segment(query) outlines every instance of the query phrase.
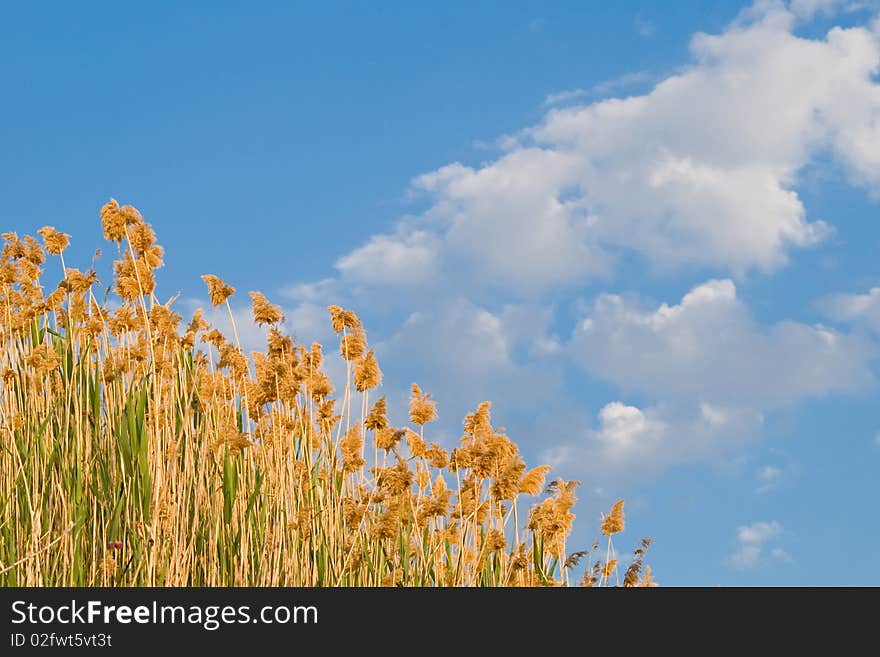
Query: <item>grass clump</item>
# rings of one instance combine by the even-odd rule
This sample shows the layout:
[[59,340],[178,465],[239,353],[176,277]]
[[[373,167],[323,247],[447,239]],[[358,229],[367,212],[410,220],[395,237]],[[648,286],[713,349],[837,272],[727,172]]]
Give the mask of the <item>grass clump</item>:
[[[157,297],[155,273],[165,255],[151,227],[136,209],[111,200],[100,211],[105,237],[117,246],[112,288],[102,289],[96,272],[68,268],[63,258],[70,237],[49,226],[38,231],[43,240],[5,232],[0,267],[0,582],[6,586],[543,586],[571,584],[573,569],[584,559],[582,585],[652,585],[643,557],[650,541],[643,542],[626,570],[619,568],[610,537],[624,529],[622,500],[601,521],[607,544],[567,555],[566,542],[572,528],[576,483],[556,479],[544,487],[549,467],[527,468],[516,445],[492,423],[488,401],[465,418],[462,442],[450,451],[430,439],[425,427],[438,418],[435,400],[413,383],[407,426],[390,425],[385,397],[376,395],[383,375],[357,314],[333,305],[328,309],[347,370],[337,389],[325,372],[322,345],[299,345],[281,331],[282,311],[259,292],[250,292],[254,322],[269,327],[266,350],[244,354],[228,300],[236,291],[216,275],[203,275],[211,304],[230,313],[231,337],[206,322],[200,309],[187,321]],[[47,294],[42,275],[49,265],[63,276]],[[545,497],[525,513],[522,498]]]

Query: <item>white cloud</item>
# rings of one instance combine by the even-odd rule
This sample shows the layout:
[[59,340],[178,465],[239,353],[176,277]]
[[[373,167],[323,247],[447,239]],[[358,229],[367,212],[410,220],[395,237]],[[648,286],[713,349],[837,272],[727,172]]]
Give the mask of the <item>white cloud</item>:
[[506,304],[499,314],[499,319],[505,330],[515,346],[520,344],[528,354],[540,357],[553,355],[562,353],[564,347],[559,337],[553,333],[551,327],[554,317],[554,307],[532,303]]
[[[494,286],[524,295],[608,275],[619,250],[634,251],[660,268],[705,267],[738,275],[750,270],[771,271],[785,264],[791,249],[812,246],[829,234],[829,226],[808,214],[796,190],[799,171],[819,153],[833,152],[855,181],[873,190],[880,181],[880,87],[872,80],[880,64],[880,41],[874,27],[833,28],[823,39],[795,36],[796,20],[829,4],[799,2],[791,12],[779,2],[760,2],[718,35],[698,34],[691,40],[692,64],[660,82],[647,94],[549,110],[542,122],[506,140],[507,152],[476,167],[454,163],[414,179],[414,187],[428,194],[432,206],[420,216],[406,219],[394,234],[375,237],[337,263],[348,280],[397,285],[404,281],[427,283],[437,271],[476,286]],[[579,88],[549,101],[581,94]]]
[[[738,295],[733,280],[711,280],[690,290],[680,301],[652,306],[631,297],[601,294],[567,343],[558,337],[554,304],[577,286],[614,276],[616,266],[636,256],[655,269],[697,269],[701,276],[769,272],[784,265],[794,250],[817,244],[833,229],[806,210],[796,190],[802,168],[831,152],[853,181],[874,191],[880,179],[880,87],[872,80],[880,65],[880,42],[874,25],[829,31],[822,39],[795,36],[798,22],[832,4],[760,2],[718,35],[697,34],[691,42],[692,63],[653,86],[649,93],[549,109],[538,124],[503,140],[502,153],[480,164],[455,162],[415,178],[411,188],[428,202],[424,212],[404,218],[386,234],[375,235],[336,262],[339,277],[286,291],[299,303],[296,324],[315,327],[321,307],[340,297],[388,318],[403,314],[407,319],[377,343],[391,397],[405,401],[405,387],[415,379],[436,393],[444,408],[471,409],[478,400],[493,399],[531,414],[567,382],[562,375],[566,355],[594,378],[620,388],[608,394],[592,429],[588,420],[566,433],[542,430],[549,458],[596,472],[652,472],[673,464],[710,459],[759,436],[766,411],[807,398],[861,389],[874,380],[870,362],[876,350],[865,337],[793,321],[760,326]],[[584,418],[589,390],[558,399],[552,415]],[[547,105],[584,98],[583,88],[548,96]]]
[[588,317],[579,324],[568,347],[574,361],[595,377],[615,384],[624,390],[647,393],[663,399],[701,399],[708,402],[766,409],[805,398],[859,389],[874,381],[869,362],[877,349],[864,339],[822,327],[787,321],[764,328],[756,323],[745,306],[737,297],[735,284],[729,280],[711,280],[690,290],[677,305],[645,308],[638,301],[611,294],[600,295]]
[[667,423],[659,419],[647,416],[639,408],[632,406],[628,406],[620,402],[612,402],[603,407],[599,413],[600,428],[595,435],[596,439],[611,450],[619,452],[637,449],[644,449],[646,442],[656,442],[662,440],[668,429]]
[[607,95],[613,92],[618,92],[624,89],[637,85],[643,84],[655,80],[655,76],[646,71],[639,71],[625,74],[616,78],[604,81],[593,87],[592,92],[601,96]]
[[577,88],[575,89],[565,90],[547,95],[544,100],[544,105],[549,106],[563,103],[578,99],[583,97],[589,93],[588,89]]
[[608,272],[609,258],[594,244],[590,234],[591,219],[582,212],[580,198],[565,199],[565,189],[576,182],[577,155],[554,150],[535,148],[521,148],[509,153],[491,164],[478,168],[454,164],[417,178],[414,183],[416,187],[434,195],[436,202],[423,218],[439,228],[448,274],[459,277],[465,273],[470,285],[498,286],[526,293],[541,291],[549,286],[569,283]]
[[757,545],[746,544],[740,546],[736,552],[729,557],[729,563],[734,567],[741,570],[752,568],[757,564],[761,554],[761,547]]
[[324,343],[333,339],[333,333],[328,312],[325,305],[304,301],[292,307],[284,309],[285,315],[284,329],[294,337],[298,343],[307,344],[316,341]]
[[877,3],[871,0],[793,0],[790,4],[791,11],[799,18],[806,20],[812,19],[816,15],[830,16],[840,11],[852,12],[862,9],[866,9],[876,7]]
[[[831,33],[826,41],[801,40],[790,33],[790,22],[769,11],[755,24],[734,27],[720,36],[698,35],[691,45],[698,64],[685,72],[664,80],[645,96],[605,101],[581,108],[551,111],[541,126],[527,132],[541,144],[576,152],[583,156],[578,185],[596,218],[595,231],[602,241],[634,249],[663,265],[696,264],[725,267],[737,272],[754,266],[768,271],[784,263],[787,247],[813,245],[828,232],[822,223],[807,223],[803,206],[792,188],[797,170],[808,161],[812,149],[831,137],[831,129],[859,124],[874,111],[874,89],[869,77],[879,55],[871,34],[864,30]],[[838,115],[833,89],[844,84],[855,98],[872,98],[871,107],[861,105],[859,117]]]
[[313,282],[296,284],[285,287],[281,291],[282,296],[297,301],[304,301],[321,303],[325,302],[329,303],[336,294],[339,286],[338,281],[332,278],[327,278]]
[[[653,75],[646,71],[638,71],[625,74],[599,83],[589,89],[581,88],[571,89],[549,94],[545,98],[543,103],[544,107],[567,104],[582,99],[587,96],[605,96],[614,92],[618,92],[632,86],[646,83],[656,79]],[[514,138],[507,142],[503,142],[515,147],[518,141]]]
[[[598,413],[598,427],[569,437],[564,443],[546,448],[545,459],[580,476],[621,476],[654,474],[671,465],[718,459],[762,435],[766,412],[811,397],[860,390],[874,381],[870,362],[877,354],[876,346],[863,337],[793,322],[783,322],[762,328],[738,298],[735,284],[729,280],[711,280],[692,289],[675,305],[662,304],[648,307],[635,298],[601,294],[564,347],[572,362],[597,379],[616,385],[623,394],[647,396],[653,402],[641,407],[617,401],[607,405]],[[758,492],[767,492],[778,484],[783,472],[772,465],[760,470]]]
[[770,554],[773,559],[781,561],[785,563],[792,563],[793,559],[787,551],[780,547],[776,547],[770,550]]
[[782,477],[783,473],[781,469],[777,467],[769,465],[766,465],[759,469],[757,476],[760,483],[759,487],[756,490],[757,493],[765,493],[777,487]]
[[640,14],[638,14],[634,20],[634,25],[637,32],[642,38],[651,38],[656,32],[656,26],[652,21]]
[[424,231],[403,229],[394,235],[378,235],[371,238],[367,244],[356,249],[338,260],[336,266],[344,278],[367,284],[395,287],[405,287],[422,285],[435,279],[438,273],[437,266],[438,245],[436,237],[432,234]]
[[876,332],[880,332],[880,287],[874,287],[865,294],[838,294],[830,295],[819,300],[818,304],[828,317],[835,320],[853,322],[867,326]]
[[[383,368],[390,372],[386,380],[389,387],[397,386],[404,391],[414,379],[434,393],[444,408],[444,418],[455,418],[451,425],[481,401],[490,400],[507,407],[525,404],[536,404],[554,395],[561,384],[558,367],[546,362],[554,356],[553,339],[545,333],[549,314],[541,309],[508,306],[495,314],[463,297],[437,301],[434,307],[410,314],[401,327],[388,341],[377,344],[377,353]],[[526,318],[530,311],[531,317],[516,324],[512,318]],[[404,373],[408,379],[399,378]]]
[[[738,527],[737,532],[738,549],[728,558],[728,563],[733,567],[740,570],[745,570],[757,566],[761,559],[766,544],[780,537],[783,532],[782,526],[776,521],[761,521]],[[770,556],[775,559],[785,561],[791,561],[790,557],[781,547],[773,547],[770,552]]]
[[779,536],[782,532],[782,527],[777,521],[768,522],[762,521],[753,523],[747,526],[740,526],[737,530],[737,538],[740,543],[751,544],[762,544],[766,542],[770,539]]
[[612,480],[618,483],[623,479],[654,475],[672,465],[710,460],[760,435],[763,419],[760,413],[748,408],[724,407],[705,403],[673,405],[661,403],[642,409],[616,400],[604,406],[598,413],[598,426],[560,444],[547,447],[542,453],[541,458],[570,476],[589,476],[591,480],[600,482]]
[[415,312],[408,317],[401,330],[392,341],[392,346],[408,353],[421,352],[423,362],[429,362],[460,373],[477,374],[508,369],[512,364],[509,341],[499,317],[465,299],[461,298],[444,304],[435,312]]
[[790,4],[791,11],[800,18],[809,19],[818,13],[830,14],[834,12],[842,5],[847,4],[846,0],[793,0]]

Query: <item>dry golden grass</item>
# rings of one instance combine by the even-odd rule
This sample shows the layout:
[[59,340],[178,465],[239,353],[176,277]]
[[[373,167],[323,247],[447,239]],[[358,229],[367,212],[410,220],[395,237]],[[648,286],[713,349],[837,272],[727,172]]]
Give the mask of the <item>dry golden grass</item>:
[[[110,201],[100,211],[105,237],[117,246],[112,298],[100,288],[96,272],[67,268],[63,258],[70,237],[48,226],[39,231],[43,241],[6,232],[0,262],[0,584],[26,586],[169,585],[348,586],[541,586],[570,584],[570,572],[584,560],[583,585],[653,585],[649,568],[642,566],[648,540],[635,553],[628,569],[619,568],[610,537],[624,529],[622,500],[601,521],[608,545],[566,554],[577,482],[552,481],[544,491],[548,466],[527,469],[516,445],[491,423],[488,401],[466,417],[461,444],[450,452],[429,439],[425,427],[438,417],[432,397],[413,383],[408,426],[390,426],[384,397],[376,397],[382,374],[358,316],[334,305],[328,308],[347,372],[337,391],[322,369],[322,345],[299,346],[281,332],[282,311],[259,292],[250,292],[255,322],[270,326],[266,352],[242,353],[234,322],[231,339],[206,323],[198,310],[186,325],[170,304],[157,301],[155,275],[165,253],[137,209]],[[215,275],[204,275],[211,304],[227,309],[235,290]],[[64,275],[47,295],[41,277],[46,266]],[[521,497],[546,496],[523,514]]]

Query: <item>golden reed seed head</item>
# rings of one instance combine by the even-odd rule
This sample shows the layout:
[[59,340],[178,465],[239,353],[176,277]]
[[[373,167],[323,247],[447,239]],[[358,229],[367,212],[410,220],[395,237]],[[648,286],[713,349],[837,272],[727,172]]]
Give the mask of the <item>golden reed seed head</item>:
[[607,579],[613,574],[616,569],[618,562],[616,559],[612,559],[603,565],[601,569],[602,576]]
[[340,341],[340,353],[343,358],[348,361],[353,361],[361,357],[364,353],[366,349],[366,334],[362,327],[357,326],[344,333]]
[[45,261],[45,253],[41,244],[36,239],[29,235],[26,235],[24,239],[25,254],[23,258],[36,266],[42,265]]
[[122,260],[113,262],[116,275],[116,293],[126,301],[134,301],[142,294],[146,296],[151,295],[155,289],[155,279],[152,271],[148,264],[141,259],[133,260],[127,251]]
[[420,492],[424,490],[430,482],[430,471],[427,469],[421,466],[421,462],[417,462],[417,470],[415,478],[416,484]]
[[50,345],[43,343],[33,348],[31,352],[25,359],[28,365],[41,374],[58,367],[59,363],[58,357],[55,351]]
[[93,270],[84,273],[77,269],[68,267],[65,271],[65,279],[59,284],[59,288],[71,293],[80,294],[87,292],[90,288],[98,282],[97,273]]
[[139,255],[145,252],[155,244],[156,236],[149,223],[138,223],[129,230],[128,236],[132,247]]
[[479,404],[475,412],[467,415],[464,422],[465,432],[472,435],[477,436],[492,433],[490,408],[491,410],[491,402],[486,401]]
[[47,310],[52,311],[59,311],[63,305],[67,292],[63,287],[59,287],[46,297],[45,304]]
[[49,226],[45,226],[37,231],[43,238],[47,253],[55,255],[59,255],[69,246],[70,235],[62,232],[57,231],[54,227]]
[[405,431],[389,426],[375,431],[374,434],[375,443],[378,448],[388,451],[395,449],[397,445],[405,435]]
[[409,409],[410,418],[413,423],[419,425],[423,425],[429,422],[437,419],[436,402],[432,401],[430,394],[423,393],[419,386],[413,382],[411,389],[411,395]]
[[304,365],[309,372],[313,372],[318,370],[323,362],[323,348],[321,344],[313,341],[308,352],[305,351],[304,346],[302,349],[301,354]]
[[0,283],[7,285],[12,285],[17,279],[17,269],[15,264],[9,260],[4,262],[0,263]]
[[265,296],[259,292],[252,291],[249,294],[252,300],[252,308],[254,321],[259,325],[273,325],[281,322],[283,318],[283,314],[279,306],[271,304]]
[[341,307],[334,305],[326,307],[331,317],[331,324],[334,332],[338,333],[342,331],[344,327],[342,316],[343,310]]
[[534,468],[525,473],[519,484],[519,493],[535,496],[539,494],[543,488],[546,476],[551,469],[549,465],[542,465]]
[[374,349],[370,349],[364,356],[355,363],[354,368],[354,379],[356,388],[360,393],[376,387],[381,383],[382,373],[375,357]]
[[143,220],[141,214],[132,206],[128,205],[120,207],[118,203],[115,199],[111,198],[110,201],[103,206],[100,211],[104,236],[109,241],[120,242],[126,237],[126,226],[142,223]]
[[387,468],[374,469],[378,486],[384,493],[393,497],[404,493],[409,490],[413,483],[414,479],[414,473],[408,469],[405,463],[399,463],[391,467]]
[[500,551],[504,550],[507,546],[507,541],[503,532],[497,529],[490,529],[485,540],[486,549],[491,552]]
[[242,375],[248,371],[249,364],[246,355],[229,343],[224,343],[219,349],[219,353],[220,357],[217,364],[218,368],[228,367],[232,373]]
[[622,532],[625,526],[624,509],[624,500],[618,500],[613,506],[609,515],[603,517],[602,528],[602,533],[607,536]]
[[146,250],[138,255],[138,260],[145,263],[147,267],[154,269],[162,267],[164,263],[163,259],[164,255],[164,248],[159,245],[154,244]]
[[341,416],[336,415],[335,410],[336,399],[328,399],[318,405],[318,409],[317,416],[319,421],[324,422],[331,422],[335,425],[335,420],[341,419]]
[[639,581],[639,587],[657,587],[658,584],[652,575],[650,566],[646,566],[643,573],[642,577]]
[[351,426],[339,443],[340,450],[343,458],[343,472],[348,473],[355,472],[366,463],[362,456],[364,443],[363,435],[359,423]]
[[[382,515],[374,528],[375,534],[378,539],[384,539],[393,538],[397,536],[400,519],[400,512],[397,505],[390,505]],[[384,585],[390,585],[390,582]]]
[[365,422],[365,428],[375,431],[383,429],[388,426],[387,413],[387,405],[385,396],[381,396],[374,404],[367,415]]
[[417,458],[424,458],[427,452],[427,445],[420,435],[410,429],[406,429],[406,440],[411,456]]
[[187,327],[187,331],[194,334],[207,328],[209,325],[204,319],[204,312],[201,308],[197,308],[194,312],[192,318]]
[[32,289],[24,290],[29,285],[37,282],[42,274],[42,269],[30,259],[21,259],[18,263],[18,281],[22,287],[22,292],[25,292],[27,297],[38,296],[39,289]]
[[134,310],[129,305],[125,304],[118,307],[113,314],[109,316],[107,321],[111,334],[116,337],[133,330],[137,327],[138,323]]
[[267,338],[267,352],[271,357],[280,358],[286,358],[295,364],[296,358],[292,339],[288,336],[283,335],[277,328],[273,326],[269,330]]
[[361,321],[353,311],[343,309],[339,306],[335,305],[331,305],[326,308],[331,316],[331,322],[334,332],[339,333],[346,329],[353,330],[362,327]]
[[212,328],[211,330],[207,332],[204,336],[204,340],[218,349],[220,349],[226,342],[226,338],[220,330],[216,328]]
[[334,388],[328,376],[324,372],[316,371],[311,374],[306,384],[309,392],[314,401],[320,402],[333,393]]
[[100,213],[105,240],[119,242],[125,237],[125,223],[119,211],[119,207],[118,202],[112,198],[101,208]]
[[4,241],[4,246],[0,255],[0,259],[5,261],[22,258],[26,253],[25,247],[18,236],[16,232],[5,232],[0,235]]
[[438,474],[434,481],[432,485],[431,492],[432,496],[436,498],[440,498],[447,493],[448,489],[446,482],[442,475]]
[[520,480],[525,469],[525,466],[518,454],[509,456],[497,473],[490,487],[490,493],[497,500],[513,500],[518,493]]
[[235,288],[229,285],[225,284],[223,280],[217,276],[209,274],[200,276],[208,288],[209,298],[212,305],[217,307],[224,303],[227,299],[235,293]]
[[119,214],[121,215],[126,226],[139,224],[144,220],[140,212],[134,207],[130,205],[126,205],[119,208]]
[[436,443],[431,443],[426,451],[425,456],[430,466],[439,469],[445,469],[449,464],[449,456],[447,452]]

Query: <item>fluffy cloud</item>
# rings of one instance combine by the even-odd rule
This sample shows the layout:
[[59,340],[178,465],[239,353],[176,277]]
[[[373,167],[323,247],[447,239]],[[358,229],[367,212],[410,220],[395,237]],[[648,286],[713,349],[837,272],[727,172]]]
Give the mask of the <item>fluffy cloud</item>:
[[800,18],[808,20],[812,18],[816,15],[831,15],[839,11],[853,11],[870,7],[874,7],[878,4],[872,0],[793,0],[790,4],[791,11]]
[[375,236],[366,244],[356,249],[338,260],[336,266],[344,278],[367,284],[403,287],[422,285],[435,279],[438,273],[437,252],[437,239],[433,234],[423,231],[403,231],[397,235],[388,236],[382,235]]
[[818,305],[830,318],[840,321],[852,322],[865,325],[880,334],[880,287],[875,287],[865,294],[834,294],[819,300]]
[[[565,347],[565,354],[592,377],[610,383],[627,396],[646,396],[654,402],[642,407],[618,401],[606,405],[599,411],[597,425],[545,450],[544,458],[576,474],[616,476],[653,474],[671,465],[715,459],[762,436],[765,413],[809,397],[859,390],[874,380],[870,362],[878,353],[875,345],[863,337],[793,322],[782,322],[765,328],[757,324],[736,293],[736,286],[731,280],[711,280],[690,290],[677,304],[647,307],[637,299],[608,294],[600,295]],[[759,492],[768,491],[779,482],[780,470],[768,466],[760,474]]]
[[[299,305],[297,323],[310,328],[326,303],[347,300],[396,324],[376,341],[392,399],[404,405],[409,380],[419,380],[456,416],[481,399],[500,400],[498,407],[534,416],[536,435],[555,436],[546,456],[557,463],[618,473],[655,471],[672,464],[711,458],[760,435],[767,411],[807,398],[859,389],[874,380],[870,362],[877,350],[865,337],[796,321],[760,326],[739,297],[732,279],[709,280],[672,304],[648,305],[636,298],[602,293],[567,341],[560,339],[556,305],[587,284],[610,278],[634,256],[654,269],[691,269],[734,278],[752,270],[770,272],[784,265],[794,250],[817,244],[834,229],[806,210],[797,192],[800,170],[830,153],[854,183],[874,191],[880,179],[880,87],[873,80],[880,64],[880,39],[876,25],[832,30],[819,39],[797,36],[797,22],[849,5],[819,0],[791,2],[758,2],[719,35],[696,34],[689,66],[651,86],[647,93],[593,102],[579,89],[547,99],[548,111],[539,123],[504,139],[499,155],[479,164],[453,163],[415,178],[411,186],[428,207],[337,260],[338,277],[287,290]],[[606,403],[594,420],[550,430],[554,417],[585,418],[595,398]],[[837,312],[854,318],[853,299],[842,299]],[[582,371],[579,379],[563,368],[566,356]]]
[[610,294],[601,295],[573,335],[569,348],[572,358],[590,374],[630,392],[640,392],[667,399],[698,400],[725,405],[747,405],[763,410],[809,397],[859,389],[873,380],[869,361],[877,349],[861,337],[844,334],[827,328],[786,321],[765,328],[758,325],[736,294],[736,287],[731,280],[711,280],[690,290],[678,304],[645,308],[636,300]]
[[471,273],[481,285],[500,286],[526,293],[538,291],[554,284],[563,284],[595,276],[607,271],[609,260],[591,238],[591,219],[583,210],[583,200],[578,197],[566,198],[566,191],[576,184],[580,155],[555,149],[533,148],[518,148],[485,167],[475,168],[454,164],[416,178],[414,186],[434,196],[435,203],[422,219],[436,227],[445,258],[452,269]]
[[385,372],[389,397],[404,405],[410,381],[416,380],[428,390],[437,394],[443,420],[448,429],[457,426],[461,417],[480,401],[489,400],[509,412],[518,408],[531,408],[554,395],[561,385],[561,376],[557,365],[549,361],[562,349],[558,341],[546,332],[550,316],[546,309],[516,305],[506,306],[502,311],[494,313],[462,297],[438,301],[434,308],[410,314],[401,327],[389,340],[377,344],[377,353]]
[[765,465],[758,471],[757,476],[760,483],[759,487],[755,491],[759,493],[765,493],[777,487],[782,477],[783,473],[781,469],[777,467],[769,465]]
[[621,402],[612,402],[603,407],[599,413],[600,428],[592,434],[594,441],[603,449],[604,453],[612,457],[626,456],[635,451],[643,452],[648,451],[654,452],[668,439],[669,424],[651,413],[646,413],[636,407],[626,405]]
[[589,92],[587,89],[577,88],[578,89],[565,90],[547,95],[544,100],[544,105],[548,106],[560,104],[572,101],[586,96]]
[[755,544],[762,544],[772,538],[776,537],[782,533],[782,527],[777,521],[770,522],[756,522],[747,526],[742,526],[737,529],[737,538],[740,543]]
[[[734,568],[742,570],[753,568],[759,563],[767,543],[777,539],[783,532],[782,526],[776,521],[760,521],[744,526],[740,526],[737,530],[738,549],[728,558],[728,563]],[[770,556],[778,560],[789,561],[790,557],[783,549],[777,546],[771,549]]]
[[591,478],[602,483],[604,477],[618,482],[622,479],[655,475],[669,466],[712,459],[759,436],[763,421],[762,414],[754,409],[715,405],[705,402],[694,404],[675,404],[661,403],[642,409],[616,400],[604,406],[598,413],[598,426],[569,441],[544,449],[541,458],[569,475],[581,476],[588,472]]
[[[795,189],[798,173],[819,152],[832,151],[857,182],[872,188],[880,181],[880,87],[872,80],[880,62],[880,43],[874,27],[834,28],[822,39],[801,38],[793,33],[798,19],[830,8],[835,3],[798,1],[789,9],[780,2],[759,2],[719,35],[698,34],[691,40],[692,66],[659,82],[648,94],[550,110],[541,123],[506,140],[506,153],[477,167],[454,163],[415,179],[413,187],[429,195],[431,207],[420,216],[406,220],[394,234],[378,236],[337,263],[344,276],[372,284],[396,284],[414,272],[438,273],[526,295],[608,274],[620,249],[638,253],[659,268],[697,266],[739,274],[751,269],[770,271],[784,264],[791,249],[816,244],[830,232],[828,225],[808,215]],[[411,278],[425,283],[430,274]],[[388,273],[376,263],[386,259]]]

